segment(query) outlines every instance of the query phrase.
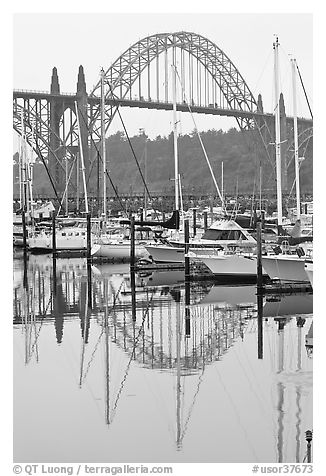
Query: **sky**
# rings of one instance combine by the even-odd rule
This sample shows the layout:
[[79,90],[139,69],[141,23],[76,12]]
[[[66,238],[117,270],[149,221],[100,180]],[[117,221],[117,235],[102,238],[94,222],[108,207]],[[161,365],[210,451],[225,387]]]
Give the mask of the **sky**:
[[[290,54],[294,55],[299,66],[311,106],[313,108],[312,61],[313,36],[312,31],[312,14],[294,13],[282,14],[260,13],[232,14],[218,13],[140,13],[134,14],[94,13],[16,13],[13,20],[13,88],[18,89],[49,91],[52,68],[57,67],[61,91],[72,93],[76,91],[77,76],[79,65],[83,65],[88,93],[99,79],[99,73],[102,66],[106,70],[126,49],[139,40],[154,33],[184,31],[197,33],[209,39],[225,52],[242,75],[254,96],[262,93],[265,111],[271,112],[273,107],[273,42],[277,33],[280,44],[280,63],[281,89],[284,93],[287,113],[292,116],[292,104]],[[171,133],[171,112],[122,108],[121,113],[129,134],[134,135],[142,127],[151,138]],[[198,130],[205,130],[213,128],[226,130],[237,125],[235,118],[221,118],[215,116],[195,115]],[[298,116],[309,117],[309,111],[302,90],[298,87]],[[185,133],[192,130],[194,126],[190,114],[181,114],[181,132]],[[118,116],[110,126],[109,134],[122,129]]]

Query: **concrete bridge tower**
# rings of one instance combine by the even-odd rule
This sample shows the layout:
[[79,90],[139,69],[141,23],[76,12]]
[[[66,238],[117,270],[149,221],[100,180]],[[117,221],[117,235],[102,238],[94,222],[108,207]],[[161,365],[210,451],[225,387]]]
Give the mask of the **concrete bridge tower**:
[[[49,151],[49,169],[56,188],[60,193],[64,178],[63,171],[59,164],[57,159],[54,154],[55,152],[58,157],[58,150],[60,146],[60,122],[62,105],[61,101],[58,101],[55,97],[51,97],[50,102],[50,124]],[[60,95],[60,87],[59,80],[56,67],[54,67],[52,71],[51,83],[50,90],[51,95]]]
[[88,116],[87,112],[88,102],[88,96],[86,90],[86,84],[83,66],[80,64],[78,73],[77,88],[76,98],[79,116],[79,120],[81,140],[82,144],[85,167],[86,176],[88,176],[89,170],[89,162],[88,135]]

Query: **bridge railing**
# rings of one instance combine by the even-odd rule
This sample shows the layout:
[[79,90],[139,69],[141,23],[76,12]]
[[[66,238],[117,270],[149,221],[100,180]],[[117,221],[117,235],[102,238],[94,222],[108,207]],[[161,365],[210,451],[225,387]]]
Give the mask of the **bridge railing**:
[[[18,89],[14,89],[13,92],[15,94],[19,93],[28,94],[36,94],[52,96],[68,96],[73,97],[77,95],[74,93],[68,92],[52,93],[48,91],[36,90]],[[142,96],[139,97],[135,96],[133,98],[127,97],[123,99],[116,98],[117,101],[134,102],[160,104],[173,104],[162,99],[146,98]],[[200,108],[211,109],[230,110],[230,108],[224,108],[217,104],[218,103],[205,105],[206,104],[199,104],[193,101],[189,105],[192,107],[196,107]],[[254,111],[242,111],[240,107],[232,108],[233,111],[241,112],[256,112]],[[311,121],[311,119],[299,116],[298,119],[300,121]],[[267,116],[273,116],[273,113],[265,111],[262,115]],[[178,101],[177,105],[183,106],[187,106],[187,103]],[[100,96],[88,96],[91,98],[100,100]],[[288,121],[294,118],[291,116],[287,116]]]
[[13,92],[15,93],[34,94],[40,94],[49,95],[54,96],[52,95],[59,96],[76,96],[76,93],[66,92],[52,93],[48,91],[40,90],[34,90],[18,89],[14,89]]

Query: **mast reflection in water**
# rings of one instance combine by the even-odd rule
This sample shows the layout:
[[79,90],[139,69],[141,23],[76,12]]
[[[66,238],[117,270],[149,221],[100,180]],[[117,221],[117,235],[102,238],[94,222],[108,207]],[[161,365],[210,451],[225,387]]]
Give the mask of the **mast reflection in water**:
[[57,259],[54,268],[51,256],[30,256],[24,271],[23,261],[14,260],[14,461],[35,462],[232,462],[302,462],[305,455],[305,430],[312,428],[312,353],[307,354],[304,340],[312,322],[312,295],[301,295],[301,314],[296,316],[295,299],[277,296],[257,299],[255,287],[188,283],[184,284],[181,272],[131,275],[128,264],[87,265],[85,258]]

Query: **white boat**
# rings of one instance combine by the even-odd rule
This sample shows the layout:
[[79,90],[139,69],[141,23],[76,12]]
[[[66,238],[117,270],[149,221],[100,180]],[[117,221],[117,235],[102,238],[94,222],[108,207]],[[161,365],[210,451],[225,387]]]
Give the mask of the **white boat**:
[[305,263],[304,268],[305,266],[305,271],[307,275],[312,287],[313,287],[313,261],[311,260],[306,260]]
[[[294,139],[295,143],[296,187],[297,209],[297,220],[289,238],[284,237],[283,249],[281,254],[273,254],[262,256],[262,266],[271,279],[277,279],[283,282],[309,282],[308,276],[305,270],[305,262],[307,257],[312,256],[312,235],[301,236],[300,204],[299,168],[297,123],[295,100],[296,95],[294,86],[293,90],[294,106]],[[282,225],[281,216],[282,218],[282,197],[281,174],[280,139],[280,128],[278,82],[278,72],[275,75],[275,97],[277,102],[275,110],[276,156],[277,190],[277,194],[278,200],[277,204],[278,226]],[[275,72],[278,68],[278,39],[274,45],[275,65]],[[291,242],[300,244],[300,247],[296,249],[290,247]],[[295,87],[295,60],[293,63],[293,83]]]
[[[126,261],[130,260],[131,249],[131,245],[129,233],[129,229],[125,228],[119,227],[109,233],[103,234],[96,238],[92,247],[91,252],[92,256],[104,258],[112,260]],[[135,255],[136,259],[146,258],[150,257],[144,245],[151,241],[154,243],[153,238],[154,234],[150,228],[143,228],[140,230],[135,230]]]
[[[212,254],[216,249],[234,249],[238,248],[242,250],[252,251],[256,246],[256,240],[244,229],[233,220],[217,220],[204,233],[201,238],[191,240],[189,247],[191,252],[200,256]],[[144,245],[147,251],[154,261],[159,263],[166,262],[183,263],[185,258],[184,243],[170,240],[168,244]]]
[[282,282],[309,282],[308,276],[305,270],[305,256],[299,256],[296,254],[280,254],[278,255],[270,255],[262,256],[262,264],[263,268],[270,278],[279,280]]
[[[92,246],[91,252],[92,256],[115,260],[130,260],[130,241],[125,240],[124,242],[107,242],[107,243],[99,241]],[[135,244],[135,255],[136,259],[147,258],[148,254],[145,247],[139,244]]]
[[[249,278],[256,277],[257,273],[257,262],[256,257],[252,254],[240,253],[220,251],[216,254],[208,255],[196,255],[190,252],[189,254],[190,258],[194,258],[198,259],[206,265],[215,276],[227,278]],[[266,271],[262,273],[266,275]]]
[[[59,251],[82,251],[87,249],[87,233],[85,227],[73,226],[75,227],[64,227],[56,230],[56,249]],[[52,230],[41,230],[43,231],[31,235],[28,240],[28,244],[31,252],[48,252],[53,250],[52,235]],[[94,238],[91,234],[91,239],[95,239]]]

